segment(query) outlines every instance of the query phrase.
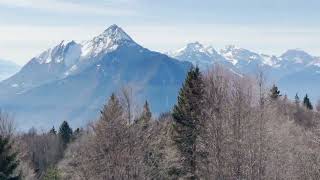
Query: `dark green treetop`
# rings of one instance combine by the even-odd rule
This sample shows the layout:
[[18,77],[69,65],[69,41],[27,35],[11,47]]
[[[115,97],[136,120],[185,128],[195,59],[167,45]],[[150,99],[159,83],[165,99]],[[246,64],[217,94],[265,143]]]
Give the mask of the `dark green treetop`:
[[313,108],[312,104],[307,94],[306,95],[303,100],[303,104],[307,109],[312,110]]
[[61,125],[59,129],[59,135],[62,141],[63,145],[64,145],[68,144],[71,140],[73,132],[71,128],[67,122],[65,120]]

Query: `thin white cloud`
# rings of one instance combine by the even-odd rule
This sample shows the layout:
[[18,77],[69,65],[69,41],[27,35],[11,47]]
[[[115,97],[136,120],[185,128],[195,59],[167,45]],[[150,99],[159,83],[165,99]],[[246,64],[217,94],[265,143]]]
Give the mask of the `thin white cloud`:
[[25,8],[36,9],[44,11],[48,11],[60,13],[68,13],[72,14],[74,13],[104,15],[109,15],[118,16],[127,15],[131,15],[135,14],[135,12],[123,6],[118,6],[122,3],[115,3],[118,1],[108,1],[108,3],[101,3],[94,5],[93,4],[95,3],[88,4],[72,2],[65,0],[0,0],[0,6],[15,7]]

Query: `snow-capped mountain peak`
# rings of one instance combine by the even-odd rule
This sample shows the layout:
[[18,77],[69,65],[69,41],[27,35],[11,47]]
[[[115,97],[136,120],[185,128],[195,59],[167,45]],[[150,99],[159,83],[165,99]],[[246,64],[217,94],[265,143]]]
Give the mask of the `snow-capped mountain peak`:
[[196,42],[189,43],[184,47],[176,51],[174,51],[170,53],[169,54],[174,57],[186,54],[194,54],[194,53],[198,54],[199,57],[200,55],[200,54],[209,56],[217,54],[216,50],[211,46],[205,46],[202,44],[196,41]]
[[315,57],[302,50],[298,49],[291,49],[287,51],[280,56],[269,55],[257,53],[253,51],[242,48],[237,47],[234,45],[229,45],[217,52],[210,46],[206,47],[197,42],[186,45],[188,46],[179,50],[174,54],[169,54],[173,57],[181,60],[185,60],[197,65],[201,68],[206,69],[210,66],[215,62],[225,64],[232,68],[237,69],[242,72],[249,72],[257,68],[257,67],[262,68],[272,69],[282,71],[282,73],[289,72],[296,72],[301,70],[305,68],[320,68],[320,57]]
[[124,32],[122,28],[114,24],[115,25],[112,25],[108,28],[101,34],[97,37],[100,38],[104,38],[104,39],[106,38],[111,40],[115,42],[124,41],[133,41],[131,37],[125,32]]
[[68,68],[76,64],[80,59],[93,58],[105,53],[111,52],[115,50],[120,46],[125,44],[129,45],[136,44],[128,34],[124,32],[121,28],[116,25],[112,25],[100,34],[92,39],[79,44],[74,41],[63,41],[54,47],[47,50],[42,53],[38,56],[34,58],[39,64],[47,64],[51,63],[55,64],[59,64],[63,62]]
[[169,52],[168,54],[174,57],[177,56],[179,56],[183,54],[188,54],[192,53],[205,52],[205,49],[203,45],[198,42],[191,42],[193,43],[188,43],[187,45],[182,48],[175,51]]
[[205,46],[202,44],[198,42],[193,42],[188,44],[184,47],[176,51],[174,51],[170,53],[168,53],[170,56],[180,60],[192,62],[193,64],[198,66],[201,68],[205,69],[211,66],[214,62],[215,61],[220,61],[222,57],[221,57],[215,49],[211,46]]
[[27,65],[31,67],[34,63],[41,65],[43,70],[55,74],[51,76],[58,77],[64,77],[78,72],[94,63],[98,61],[105,55],[118,49],[118,47],[131,46],[140,46],[134,42],[130,36],[126,33],[121,28],[116,25],[112,25],[101,33],[90,40],[80,43],[73,41],[62,41],[57,45],[43,52],[38,56],[33,58]]
[[135,43],[130,36],[126,33],[121,28],[116,25],[112,25],[99,35],[95,37],[91,40],[84,42],[82,46],[82,56],[85,57],[95,57],[102,53],[111,52],[117,49],[120,45],[125,44],[135,44]]
[[229,61],[234,65],[240,65],[242,66],[246,64],[252,64],[259,65],[257,64],[263,65],[267,64],[268,65],[272,64],[275,60],[271,57],[266,57],[269,59],[264,59],[263,55],[261,55],[259,54],[246,49],[237,47],[233,45],[229,45],[224,49],[220,50],[220,54],[227,60]]
[[[52,63],[56,64],[64,62],[67,64],[69,64],[71,60],[72,62],[76,59],[79,58],[80,52],[81,54],[80,45],[78,44],[74,41],[61,41],[58,45],[45,51],[38,56],[34,58],[39,64],[47,64]],[[72,57],[69,55],[72,54]],[[71,59],[70,61],[68,60]]]

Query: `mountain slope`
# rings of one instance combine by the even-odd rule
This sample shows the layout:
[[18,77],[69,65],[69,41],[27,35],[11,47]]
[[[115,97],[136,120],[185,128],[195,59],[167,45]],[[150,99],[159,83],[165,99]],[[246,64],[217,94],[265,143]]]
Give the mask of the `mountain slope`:
[[51,50],[45,52],[51,55],[41,58],[38,57],[33,59],[18,73],[13,77],[0,84],[3,89],[11,84],[29,82],[28,86],[24,86],[16,91],[6,91],[1,94],[10,94],[0,96],[2,104],[5,108],[15,113],[19,123],[24,122],[22,126],[25,129],[34,126],[48,128],[54,124],[56,125],[65,120],[71,121],[72,125],[78,126],[83,125],[97,117],[102,106],[110,94],[125,85],[131,85],[136,94],[136,98],[141,102],[147,100],[151,103],[153,112],[161,112],[169,110],[176,100],[177,93],[191,64],[190,63],[178,61],[163,54],[151,51],[142,47],[133,41],[122,29],[115,25],[113,25],[101,34],[88,41],[80,44],[75,42],[66,43],[62,43]]
[[[20,71],[20,72],[7,79],[0,84],[1,89],[0,92],[1,95],[6,95],[8,96],[13,94],[22,93],[37,86],[56,80],[60,79],[64,77],[64,73],[67,69],[67,65],[66,61],[72,59],[76,59],[80,57],[79,45],[73,41],[71,42],[66,42],[62,41],[61,43],[54,47],[45,51],[38,56],[31,59]],[[73,55],[77,53],[79,55]]]
[[0,59],[0,81],[5,79],[16,73],[20,70],[20,66],[10,61]]

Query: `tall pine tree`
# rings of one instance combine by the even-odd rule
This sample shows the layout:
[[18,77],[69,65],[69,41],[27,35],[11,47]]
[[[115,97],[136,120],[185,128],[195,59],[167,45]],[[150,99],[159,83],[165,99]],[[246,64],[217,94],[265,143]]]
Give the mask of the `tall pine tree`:
[[0,136],[0,179],[3,180],[17,180],[21,178],[15,174],[15,171],[18,165],[17,154],[12,152],[12,146],[10,142],[10,137],[6,137]]
[[277,86],[274,84],[273,84],[272,88],[270,90],[270,95],[271,99],[275,100],[278,99],[281,95],[280,96],[280,91],[279,91]]
[[59,129],[59,135],[61,139],[64,146],[65,147],[71,140],[73,132],[69,125],[65,120],[61,125]]
[[197,139],[199,135],[200,127],[201,104],[203,99],[204,85],[202,75],[198,67],[192,67],[188,73],[185,81],[182,88],[179,93],[177,105],[175,105],[172,113],[173,117],[173,128],[174,132],[173,135],[173,139],[181,156],[181,167],[176,167],[175,173],[179,178],[194,179],[198,179],[196,172],[197,172]]
[[312,103],[311,103],[309,98],[307,94],[306,95],[303,100],[303,104],[307,109],[312,110],[313,108]]

